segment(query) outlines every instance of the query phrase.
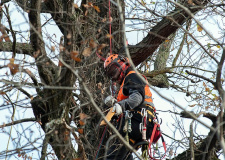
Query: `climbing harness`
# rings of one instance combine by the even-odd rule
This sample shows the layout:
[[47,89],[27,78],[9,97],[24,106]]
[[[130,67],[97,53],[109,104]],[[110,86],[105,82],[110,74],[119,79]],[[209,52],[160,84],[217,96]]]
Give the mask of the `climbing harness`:
[[[138,143],[137,146],[141,146],[142,148],[142,155],[143,159],[148,160],[148,159],[153,160],[161,160],[165,157],[166,153],[166,145],[164,139],[160,130],[160,125],[158,122],[157,115],[156,117],[156,112],[154,107],[151,108],[154,108],[153,114],[151,114],[149,112],[146,108],[142,108],[141,112],[140,113],[142,116],[142,121],[139,126],[140,131],[142,134],[142,139],[143,141]],[[154,115],[153,118],[153,123],[154,125],[151,136],[149,140],[146,140],[146,133],[147,127],[146,129],[147,124],[148,116],[148,112],[150,116]],[[165,153],[162,157],[158,149],[158,141],[160,137],[161,137]],[[154,149],[153,153],[151,148],[153,143],[154,144],[157,145],[152,149]],[[157,152],[158,156],[156,159],[154,156]]]

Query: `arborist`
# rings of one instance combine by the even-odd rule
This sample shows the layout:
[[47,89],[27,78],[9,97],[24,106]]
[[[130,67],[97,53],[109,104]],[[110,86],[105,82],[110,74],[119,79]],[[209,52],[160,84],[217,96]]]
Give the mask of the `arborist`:
[[[112,54],[108,57],[107,57],[104,63],[104,67],[105,73],[113,82],[117,82],[120,86],[118,90],[116,101],[111,95],[105,99],[105,103],[108,103],[108,101],[114,102],[112,112],[115,112],[115,115],[120,116],[117,128],[121,135],[128,141],[129,141],[130,145],[134,146],[139,142],[148,140],[151,136],[154,125],[153,123],[153,119],[155,116],[155,110],[152,98],[152,94],[148,85],[147,80],[143,81],[139,74],[134,71],[131,66],[129,62],[128,58],[116,54]],[[108,150],[106,160],[124,160],[122,159],[133,160],[132,154],[128,154],[129,150],[117,139],[116,142],[111,145]]]

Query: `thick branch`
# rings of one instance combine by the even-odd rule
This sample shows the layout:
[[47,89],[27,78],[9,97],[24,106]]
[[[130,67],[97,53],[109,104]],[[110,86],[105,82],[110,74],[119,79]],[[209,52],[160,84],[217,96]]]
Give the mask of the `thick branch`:
[[[184,9],[176,8],[166,16],[155,26],[151,29],[149,33],[141,42],[134,46],[130,46],[130,53],[133,61],[135,65],[139,64],[149,57],[153,55],[154,51],[158,48],[159,45],[163,43],[164,40],[172,34],[175,33],[179,26],[175,25],[173,21],[169,20],[172,19],[181,25],[185,23],[187,20],[189,16]],[[194,6],[196,7],[189,7],[188,9],[195,15],[198,11],[202,10],[202,7]],[[202,6],[208,5],[208,1],[201,0],[202,4],[203,2]]]
[[225,96],[224,98],[225,94],[224,91],[222,87],[221,78],[222,70],[225,59],[225,48],[223,48],[223,51],[221,59],[219,63],[218,64],[217,72],[216,77],[216,81],[215,86],[218,90],[221,96],[224,100],[225,102]]
[[[27,43],[18,43],[17,41],[16,48],[16,53],[19,54],[23,54],[32,56],[32,54],[33,50],[31,45]],[[11,52],[13,51],[13,43],[11,42],[0,42],[0,51]]]

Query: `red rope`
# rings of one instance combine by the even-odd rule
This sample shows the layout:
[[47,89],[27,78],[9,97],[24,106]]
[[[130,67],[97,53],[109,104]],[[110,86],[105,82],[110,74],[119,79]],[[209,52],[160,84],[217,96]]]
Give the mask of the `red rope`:
[[160,159],[157,159],[152,156],[151,147],[151,146],[153,142],[154,136],[157,128],[157,124],[155,123],[154,122],[154,126],[151,137],[149,141],[149,158],[152,160],[161,160],[165,158],[166,154],[166,145],[164,139],[162,135],[161,136],[162,141],[165,153],[163,157],[160,157]]
[[107,60],[106,59],[100,55],[99,55],[97,51],[96,52],[97,56],[103,61]]
[[95,160],[99,157],[98,156],[100,149],[101,146],[104,138],[105,136],[105,134],[107,130],[107,125],[106,125],[103,132],[100,142],[98,146],[98,150],[96,151]]

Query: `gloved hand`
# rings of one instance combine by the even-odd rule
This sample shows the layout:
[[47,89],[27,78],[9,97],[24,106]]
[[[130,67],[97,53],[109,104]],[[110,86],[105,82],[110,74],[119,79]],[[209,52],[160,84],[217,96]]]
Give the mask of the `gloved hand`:
[[123,113],[123,110],[120,104],[116,103],[115,103],[113,107],[112,113],[113,112],[115,112],[115,115],[119,115]]
[[110,106],[108,107],[115,105],[113,104],[117,101],[113,96],[109,95],[111,96],[107,96],[104,102],[107,106]]

